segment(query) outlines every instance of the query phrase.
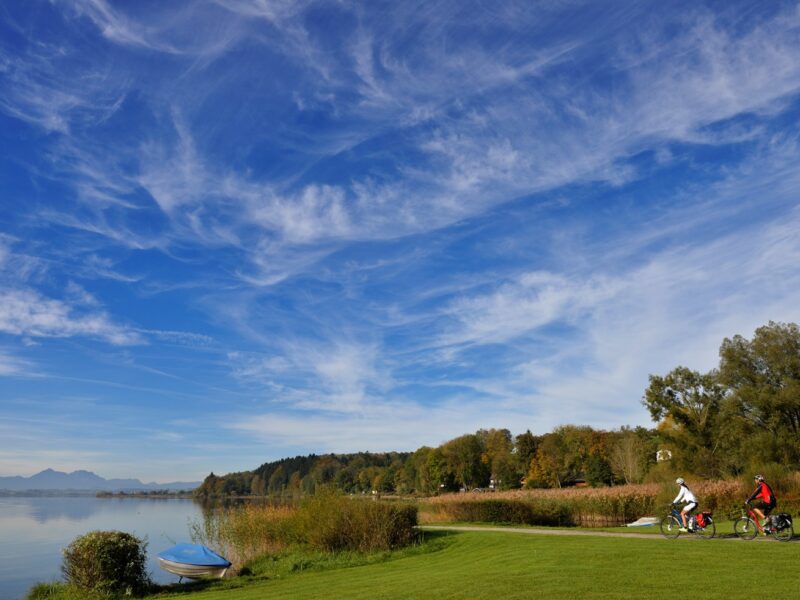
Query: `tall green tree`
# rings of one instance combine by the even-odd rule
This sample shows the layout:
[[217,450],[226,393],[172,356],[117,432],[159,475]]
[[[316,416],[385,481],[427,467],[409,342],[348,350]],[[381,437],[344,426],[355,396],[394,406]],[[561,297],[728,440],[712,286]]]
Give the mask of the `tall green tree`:
[[432,488],[437,491],[451,490],[455,487],[456,477],[449,464],[442,446],[431,450],[427,455],[426,463],[426,467],[430,483]]
[[529,429],[525,432],[516,436],[514,446],[514,453],[518,463],[517,467],[521,477],[525,475],[530,467],[531,460],[535,457],[536,452],[540,438],[532,433]]
[[703,374],[684,367],[677,367],[665,376],[649,375],[650,384],[645,392],[643,403],[648,409],[653,419],[659,423],[659,429],[674,448],[674,459],[680,467],[705,476],[719,475],[721,466],[719,441],[717,435],[720,422],[720,412],[726,389],[720,382],[716,370]]
[[446,442],[442,447],[443,452],[448,468],[453,474],[457,483],[466,489],[488,485],[489,469],[481,460],[484,450],[480,437],[475,434],[466,434]]
[[494,478],[496,486],[500,489],[507,489],[519,487],[519,478],[517,467],[517,460],[513,453],[514,447],[512,433],[507,429],[491,429],[487,430],[479,430],[476,435],[481,439],[484,450],[480,461],[489,468],[490,476]]
[[741,425],[739,436],[749,435],[753,443],[751,451],[758,454],[761,460],[771,460],[796,467],[800,467],[800,329],[797,324],[770,322],[768,325],[758,328],[751,341],[739,335],[724,340],[720,349],[720,362],[719,379],[730,391],[728,399],[729,417]]

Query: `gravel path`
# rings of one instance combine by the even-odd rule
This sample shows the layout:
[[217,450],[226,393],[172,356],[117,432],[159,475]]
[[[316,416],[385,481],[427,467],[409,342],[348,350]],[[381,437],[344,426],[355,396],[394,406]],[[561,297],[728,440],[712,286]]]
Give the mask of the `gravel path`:
[[[484,532],[494,532],[517,533],[533,535],[610,537],[623,538],[650,539],[665,539],[659,535],[639,533],[594,531],[581,529],[529,528],[460,526],[438,525],[422,525],[419,529],[430,530],[455,531]],[[715,539],[734,541],[741,541],[737,537],[731,534],[718,535]],[[698,540],[703,539],[695,535],[683,534],[676,539],[689,539]],[[769,536],[764,537],[760,536],[753,541],[765,542],[774,540]],[[799,542],[800,538],[795,538],[791,542]]]

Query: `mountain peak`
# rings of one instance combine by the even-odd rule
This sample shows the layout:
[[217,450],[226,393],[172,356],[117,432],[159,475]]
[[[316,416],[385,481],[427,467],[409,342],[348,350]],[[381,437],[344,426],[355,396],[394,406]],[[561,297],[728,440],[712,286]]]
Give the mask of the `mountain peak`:
[[192,489],[200,485],[200,482],[176,482],[161,484],[143,484],[139,479],[106,479],[90,471],[81,469],[68,473],[48,468],[30,477],[15,476],[11,477],[0,477],[0,490],[82,490],[86,491],[95,490],[111,491],[124,490],[163,489]]

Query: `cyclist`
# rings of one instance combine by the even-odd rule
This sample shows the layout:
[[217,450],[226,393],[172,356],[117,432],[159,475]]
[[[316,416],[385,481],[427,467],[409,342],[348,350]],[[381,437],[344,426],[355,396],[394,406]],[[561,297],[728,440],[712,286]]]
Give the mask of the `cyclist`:
[[687,519],[696,508],[697,508],[698,504],[696,497],[686,484],[684,479],[680,477],[676,479],[676,483],[680,486],[678,494],[671,504],[677,504],[681,502],[686,504],[680,512],[683,525],[678,531],[685,532],[689,531]]
[[763,475],[755,475],[754,479],[757,485],[757,487],[746,501],[746,504],[750,504],[755,498],[761,500],[758,506],[754,506],[753,510],[764,522],[765,529],[770,523],[770,519],[769,515],[773,511],[777,504],[776,498],[771,488],[765,481]]

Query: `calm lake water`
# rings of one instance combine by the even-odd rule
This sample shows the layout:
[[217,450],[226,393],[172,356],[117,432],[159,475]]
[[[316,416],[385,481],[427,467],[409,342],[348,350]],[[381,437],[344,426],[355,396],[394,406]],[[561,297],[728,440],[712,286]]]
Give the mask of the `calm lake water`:
[[158,567],[156,555],[178,542],[189,541],[189,522],[202,517],[201,506],[188,499],[153,499],[74,497],[42,498],[0,497],[0,600],[16,600],[22,598],[35,582],[60,580],[61,549],[77,536],[96,529],[125,531],[148,539],[148,568],[154,580],[161,583],[176,582],[178,578],[163,571]]

